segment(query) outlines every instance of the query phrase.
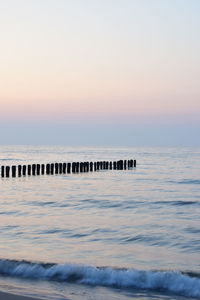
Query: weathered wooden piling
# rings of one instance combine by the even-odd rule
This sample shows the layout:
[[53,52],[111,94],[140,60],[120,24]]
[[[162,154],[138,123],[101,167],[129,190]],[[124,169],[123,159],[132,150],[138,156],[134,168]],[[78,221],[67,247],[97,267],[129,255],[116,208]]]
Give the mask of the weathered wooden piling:
[[1,166],[1,177],[4,177],[5,175],[5,167],[3,166]]
[[26,171],[27,167],[28,166],[24,165],[22,167],[22,172],[23,176],[26,176]]
[[66,174],[66,163],[63,163],[63,173]]
[[6,166],[6,177],[9,177],[10,175],[10,166]]
[[76,171],[76,163],[74,161],[72,164],[72,173],[75,173]]
[[46,164],[46,174],[49,175],[50,175],[50,164]]
[[93,162],[90,162],[90,172],[93,172]]
[[16,166],[12,166],[12,177],[16,177]]
[[134,160],[134,167],[136,167],[136,160]]
[[97,169],[97,164],[98,163],[94,162],[94,171],[98,170]]
[[55,163],[55,174],[58,174],[58,163]]
[[61,163],[59,163],[59,174],[62,174],[63,172],[63,164]]
[[112,161],[110,161],[109,166],[110,170],[112,170]]
[[45,173],[45,165],[43,163],[41,166],[41,175],[44,175]]
[[127,162],[128,161],[124,160],[124,170],[128,169],[127,168]]
[[40,167],[41,169],[40,164],[37,164],[36,167],[36,174],[39,175],[40,175]]
[[97,170],[101,169],[100,168],[100,162],[97,162]]
[[35,176],[36,174],[36,164],[32,164],[32,175]]
[[22,170],[22,166],[20,165],[18,165],[18,177],[21,177]]
[[113,163],[113,169],[116,170],[117,168],[117,162],[115,160]]
[[79,173],[80,165],[80,163],[78,161],[76,164],[76,171],[75,169],[76,173]]
[[83,162],[80,162],[80,171],[81,173],[84,172],[84,166]]
[[54,163],[51,163],[50,166],[50,174],[53,175],[54,173]]
[[71,163],[67,163],[67,173],[71,173]]
[[28,176],[32,175],[31,174],[31,165],[28,165]]

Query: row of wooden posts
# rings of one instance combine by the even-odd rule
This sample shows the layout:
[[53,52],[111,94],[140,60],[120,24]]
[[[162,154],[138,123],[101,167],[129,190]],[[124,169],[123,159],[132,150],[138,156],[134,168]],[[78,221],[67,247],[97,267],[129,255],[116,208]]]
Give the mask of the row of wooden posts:
[[14,166],[1,166],[1,177],[14,177],[42,175],[47,174],[45,175],[62,174],[90,172],[102,170],[124,170],[136,167],[136,160],[120,160],[118,161],[109,161],[87,162],[83,162],[61,163],[57,163],[37,164],[22,165]]

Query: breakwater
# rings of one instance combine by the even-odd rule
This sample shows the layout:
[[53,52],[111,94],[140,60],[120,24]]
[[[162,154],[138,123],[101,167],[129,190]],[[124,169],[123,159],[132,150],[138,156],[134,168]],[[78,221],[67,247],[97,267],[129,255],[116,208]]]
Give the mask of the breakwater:
[[1,171],[0,176],[3,178],[27,176],[48,175],[61,174],[80,173],[97,171],[102,170],[122,170],[131,169],[136,167],[136,160],[131,159],[129,160],[107,161],[87,162],[57,163],[36,164],[5,166],[1,166]]

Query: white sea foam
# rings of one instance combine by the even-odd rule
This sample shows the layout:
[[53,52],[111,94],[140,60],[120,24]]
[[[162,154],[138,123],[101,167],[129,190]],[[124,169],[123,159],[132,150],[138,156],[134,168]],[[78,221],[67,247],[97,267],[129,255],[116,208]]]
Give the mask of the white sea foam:
[[36,279],[51,280],[71,282],[82,284],[94,285],[101,286],[116,287],[124,289],[128,288],[137,289],[147,289],[151,290],[177,294],[182,296],[200,298],[200,279],[198,275],[193,274],[193,276],[179,272],[163,271],[147,271],[128,269],[101,268],[90,266],[66,264],[55,264],[35,263],[24,261],[4,260],[0,260],[0,272],[1,276],[10,276],[23,278]]

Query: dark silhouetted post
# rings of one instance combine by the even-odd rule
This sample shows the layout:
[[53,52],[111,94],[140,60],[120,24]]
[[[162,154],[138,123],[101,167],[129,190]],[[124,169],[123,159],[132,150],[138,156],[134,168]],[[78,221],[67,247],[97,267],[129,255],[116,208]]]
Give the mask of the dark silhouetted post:
[[90,162],[90,172],[94,171],[93,170],[93,162]]
[[79,173],[80,163],[78,161],[76,164],[76,173]]
[[98,170],[97,169],[97,164],[98,163],[94,162],[94,171]]
[[71,173],[71,163],[67,163],[67,173]]
[[55,174],[58,174],[58,163],[55,163]]
[[16,166],[12,166],[12,177],[16,177]]
[[18,165],[18,177],[21,177],[22,170],[22,166],[20,165]]
[[134,160],[134,167],[136,167],[136,160]]
[[61,163],[59,163],[59,174],[62,174],[63,172],[63,164]]
[[23,176],[26,176],[26,165],[23,165],[22,168],[22,172]]
[[113,169],[116,170],[117,168],[117,162],[115,160],[113,163]]
[[37,164],[36,167],[36,171],[37,175],[40,175],[40,164]]
[[45,165],[43,163],[41,166],[41,175],[44,175],[45,173]]
[[[28,176],[32,175],[31,174],[31,165],[28,165]],[[18,165],[18,167],[19,167],[19,166]]]
[[100,167],[99,167],[101,171],[103,168],[103,162],[102,161],[98,164],[100,164]]
[[46,164],[46,174],[49,175],[50,175],[50,164]]
[[54,173],[54,163],[51,163],[50,166],[50,174],[53,175]]
[[80,171],[81,173],[84,172],[84,166],[83,162],[80,162]]
[[128,161],[124,160],[124,170],[128,169],[127,168],[127,162]]
[[5,169],[3,165],[1,168],[1,177],[4,177],[5,175]]
[[36,164],[32,164],[32,175],[34,175],[35,177],[36,173]]
[[66,163],[63,163],[63,173],[66,174]]
[[111,171],[112,169],[112,161],[110,161],[110,165],[109,166]]
[[100,162],[97,162],[97,170],[101,169],[100,168]]
[[9,177],[10,175],[10,166],[6,166],[6,177]]
[[75,173],[76,171],[76,163],[74,161],[72,164],[72,173]]

